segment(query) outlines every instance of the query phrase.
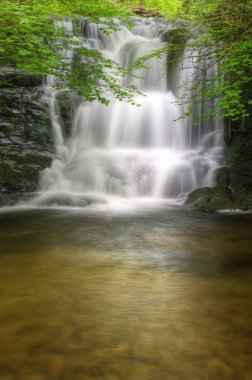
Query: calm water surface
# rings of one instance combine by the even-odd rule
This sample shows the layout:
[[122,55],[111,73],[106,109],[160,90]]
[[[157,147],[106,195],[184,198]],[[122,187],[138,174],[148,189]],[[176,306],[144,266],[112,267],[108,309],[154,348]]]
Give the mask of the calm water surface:
[[252,215],[209,215],[183,210],[178,207],[165,206],[136,213],[89,212],[58,210],[20,210],[0,213],[0,380],[87,380],[92,379],[159,380],[252,379]]

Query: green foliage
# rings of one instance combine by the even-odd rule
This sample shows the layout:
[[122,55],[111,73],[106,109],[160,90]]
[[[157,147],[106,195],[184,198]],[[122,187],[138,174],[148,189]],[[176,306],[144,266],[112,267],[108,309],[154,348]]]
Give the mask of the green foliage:
[[[203,91],[203,95],[205,99],[220,98],[219,107],[223,109],[225,116],[232,120],[238,120],[243,119],[249,116],[251,103],[248,89],[251,85],[252,79],[252,0],[239,1],[227,0],[215,0],[210,2],[206,0],[197,0],[193,1],[185,1],[184,6],[187,2],[187,10],[190,18],[198,21],[208,27],[207,32],[193,44],[200,50],[208,48],[209,50],[207,67],[211,67],[214,64],[218,64],[219,73],[206,82]],[[202,75],[199,79],[199,83],[204,79]]]
[[[212,117],[218,117],[223,116],[235,121],[244,119],[251,115],[252,109],[251,93],[252,71],[252,0],[242,0],[238,1],[228,0],[183,0],[183,7],[180,18],[192,20],[187,26],[189,39],[194,35],[194,40],[187,43],[188,56],[194,55],[193,51],[198,51],[198,71],[196,81],[193,86],[188,80],[187,89],[181,102],[190,104],[189,115],[193,108],[193,104],[219,99],[218,105],[212,109]],[[173,39],[166,48],[157,50],[146,56],[139,58],[133,66],[138,69],[147,67],[145,62],[152,57],[159,57],[163,51],[168,51],[170,60],[179,60],[179,50],[184,48],[184,41],[179,42],[179,32],[173,30]],[[218,66],[218,72],[210,76],[206,72],[214,66]]]
[[[109,103],[109,94],[112,93],[120,100],[126,99],[134,104],[133,97],[136,89],[134,87],[126,88],[120,86],[120,78],[130,74],[114,62],[105,58],[98,51],[81,47],[72,34],[67,32],[63,27],[55,27],[53,19],[60,20],[66,17],[73,19],[82,15],[96,21],[102,16],[110,17],[119,15],[123,18],[129,13],[127,9],[112,3],[108,0],[87,1],[79,0],[67,1],[69,0],[19,0],[2,0],[0,10],[0,67],[13,67],[28,75],[45,75],[52,74],[59,78],[58,85],[75,91],[85,99],[91,101],[97,99],[105,104]],[[75,62],[74,71],[63,57],[60,50],[71,49],[74,44],[80,60]],[[116,28],[111,19],[104,20],[103,32]]]
[[134,8],[139,6],[143,7],[148,10],[157,9],[161,11],[165,16],[165,17],[170,18],[177,17],[182,11],[182,1],[180,0],[127,0],[118,0],[117,3],[123,4],[130,8],[130,7],[134,9]]
[[[0,67],[7,66],[16,68],[28,74],[44,75],[53,74],[59,78],[59,85],[75,91],[89,101],[97,99],[107,105],[111,92],[120,100],[125,98],[131,102],[136,91],[134,87],[126,88],[120,87],[120,78],[130,74],[114,62],[102,56],[99,52],[76,45],[77,57],[74,61],[74,71],[63,58],[60,48],[70,48],[73,43],[73,36],[69,34],[62,28],[55,28],[51,19],[57,19],[83,17],[96,21],[105,16],[103,30],[104,34],[117,27],[112,22],[113,17],[127,18],[136,6],[143,6],[147,9],[158,9],[168,17],[175,17],[186,18],[194,21],[192,25],[192,33],[200,35],[191,45],[191,49],[200,50],[199,58],[206,63],[203,70],[198,74],[198,87],[193,89],[193,102],[216,98],[220,98],[219,107],[224,110],[224,115],[234,120],[243,119],[251,112],[251,101],[248,89],[251,85],[252,57],[252,0],[144,0],[1,0],[0,9]],[[158,50],[145,57],[141,58],[135,63],[134,68],[146,67],[145,60],[155,56],[159,57],[162,51]],[[211,78],[206,78],[206,68],[218,64],[219,72]],[[179,43],[174,43],[167,46],[170,51],[179,51]],[[206,32],[199,31],[203,24]],[[55,41],[60,42],[55,50]],[[173,53],[174,59],[178,59],[177,55]]]
[[120,85],[120,78],[130,75],[130,73],[115,62],[104,57],[99,51],[80,46],[75,48],[75,57],[73,67],[66,64],[62,64],[62,70],[57,72],[57,77],[61,80],[58,84],[59,89],[62,89],[64,84],[65,92],[74,91],[80,96],[82,96],[85,100],[90,102],[96,100],[100,101],[102,104],[109,105],[110,93],[113,93],[116,98],[121,101],[125,99],[132,104],[136,105],[133,98],[137,93],[141,94],[135,86],[130,86],[126,88]]

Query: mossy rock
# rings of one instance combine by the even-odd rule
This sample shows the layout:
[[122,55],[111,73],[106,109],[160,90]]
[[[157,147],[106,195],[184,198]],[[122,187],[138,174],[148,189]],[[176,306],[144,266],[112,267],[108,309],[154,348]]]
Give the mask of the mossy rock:
[[8,68],[1,68],[0,73],[0,86],[3,87],[33,87],[42,85],[42,77],[37,75],[28,75],[20,70],[18,70],[14,68],[10,68],[6,67]]
[[0,125],[0,135],[3,139],[4,138],[7,136],[7,137],[11,137],[16,130],[16,126],[11,123],[6,122],[2,122]]
[[252,189],[247,188],[242,186],[232,189],[226,186],[217,186],[219,187],[208,188],[208,187],[197,189],[192,192],[188,195],[184,205],[189,208],[202,211],[209,212],[215,212],[221,210],[230,210],[235,209],[244,210],[248,210],[252,209]]
[[23,194],[37,190],[40,172],[45,168],[50,166],[52,160],[54,149],[52,129],[49,114],[49,107],[44,97],[44,93],[41,86],[42,82],[41,77],[33,76],[28,76],[21,72],[13,69],[2,69],[0,71],[0,173],[0,205],[16,203],[19,197]]
[[251,189],[244,187],[240,186],[236,188],[235,188],[232,193],[232,197],[234,201],[234,208],[245,210],[249,210],[252,209],[252,189]]
[[228,167],[222,167],[216,170],[216,180],[217,186],[229,186],[230,184],[230,168]]
[[247,188],[248,189],[252,189],[252,166],[251,162],[246,164],[236,165],[229,167],[224,167],[217,169],[216,174],[216,180],[217,186],[230,186],[233,190],[238,188],[239,187]]
[[224,187],[219,186],[214,188],[208,188],[208,187],[197,189],[192,192],[188,195],[184,205],[191,208],[202,211],[209,212],[214,212],[218,210],[223,210],[232,209],[234,204],[232,197],[231,192],[228,187]]
[[163,18],[166,16],[159,11],[161,10],[155,9],[146,9],[142,7],[135,7],[133,10],[135,14],[140,15],[138,16],[149,18],[149,17],[158,18]]
[[38,185],[39,175],[42,168],[41,165],[31,164],[25,163],[27,164],[21,163],[19,164],[15,162],[11,164],[7,162],[2,162],[0,165],[0,192],[4,193],[8,193],[8,194],[16,192],[27,192],[36,191]]
[[188,33],[187,29],[183,27],[178,28],[174,29],[164,32],[161,36],[161,40],[168,42],[168,48],[171,43],[167,56],[167,80],[169,89],[177,96],[178,88],[176,81],[176,78],[180,69],[180,64],[179,60],[182,58],[184,49],[188,38]]
[[237,134],[232,137],[231,141],[228,142],[226,148],[226,152],[228,159],[231,164],[235,164],[239,163],[239,164],[248,162],[252,162],[252,141],[246,133],[242,132],[237,132]]
[[22,184],[20,180],[20,173],[19,171],[15,169],[13,164],[8,162],[1,162],[0,165],[0,185],[1,189],[6,189],[6,191],[18,190],[22,191]]
[[51,124],[49,116],[48,104],[43,99],[44,94],[40,89],[36,88],[29,89],[25,88],[0,88],[0,110],[1,120],[0,122],[1,138],[7,138],[11,140],[15,137],[19,137],[23,142],[31,141],[37,149],[53,150],[53,140]]
[[36,164],[41,168],[45,168],[49,166],[50,166],[53,156],[54,155],[50,154],[41,152],[32,151],[34,152],[27,152],[25,156],[25,162],[27,163]]
[[26,201],[30,199],[31,199],[32,195],[31,193],[18,192],[14,192],[10,193],[0,192],[0,207],[9,206],[15,205],[17,202],[22,201]]
[[[69,96],[63,93],[59,93],[57,97],[58,106],[59,110],[59,113],[61,117],[60,123],[62,127],[63,133],[65,137],[69,137],[70,136],[72,131],[71,132],[72,123],[73,125],[74,114],[73,110],[75,110],[79,104],[80,100],[78,96],[69,98]],[[73,100],[74,102],[75,105],[73,105]]]
[[171,44],[182,46],[183,49],[188,39],[188,31],[187,29],[183,27],[178,27],[180,28],[175,28],[169,31],[168,34],[168,42],[173,43]]

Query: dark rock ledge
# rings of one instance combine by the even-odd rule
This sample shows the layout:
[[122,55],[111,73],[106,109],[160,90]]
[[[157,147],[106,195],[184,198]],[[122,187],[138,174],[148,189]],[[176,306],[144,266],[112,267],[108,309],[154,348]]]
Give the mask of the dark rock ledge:
[[41,77],[29,76],[22,74],[14,69],[0,68],[0,206],[10,205],[25,197],[27,193],[33,192],[37,190],[39,178],[39,173],[45,168],[49,166],[54,155],[54,149],[52,131],[49,115],[48,105],[44,97],[44,93],[41,86],[42,82]]
[[133,9],[134,13],[142,17],[146,17],[147,18],[151,17],[156,18],[164,18],[165,16],[160,11],[156,9],[148,10],[142,7],[137,7]]
[[240,210],[245,211],[252,210],[252,189],[243,186],[239,186],[233,189],[227,186],[218,186],[213,188],[206,187],[197,189],[192,192],[188,195],[186,200],[183,206],[197,210],[207,212],[214,212],[222,210]]

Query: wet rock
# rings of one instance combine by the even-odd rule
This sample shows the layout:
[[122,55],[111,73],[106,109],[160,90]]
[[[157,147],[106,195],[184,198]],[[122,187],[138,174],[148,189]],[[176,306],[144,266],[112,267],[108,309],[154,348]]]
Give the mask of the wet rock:
[[15,192],[8,193],[4,192],[0,192],[0,207],[9,206],[11,206],[16,204],[19,202],[24,202],[30,200],[34,193]]
[[232,197],[234,201],[234,208],[243,210],[244,211],[252,210],[252,188],[249,189],[249,188],[241,186],[240,186],[232,190]]
[[227,186],[217,186],[219,187],[208,188],[208,187],[197,189],[192,192],[188,195],[186,200],[184,204],[187,207],[197,210],[208,212],[215,212],[221,210],[230,210],[237,209],[245,211],[252,209],[252,190],[241,186],[232,189]]
[[3,87],[31,87],[40,86],[42,83],[42,78],[41,76],[33,75],[28,75],[20,70],[16,70],[15,68],[1,68],[0,71],[0,86]]
[[170,30],[163,33],[161,37],[161,38],[164,42],[166,41],[172,43],[172,44],[181,46],[181,49],[183,49],[187,40],[188,40],[188,34],[190,35],[186,27],[179,27],[178,28],[174,28]]
[[224,123],[224,134],[226,146],[226,154],[228,162],[231,166],[239,164],[241,165],[246,164],[252,162],[252,131],[251,124],[247,122],[243,126],[239,125],[233,125],[232,123],[228,124],[229,123]]
[[61,207],[59,206],[70,207],[86,207],[92,204],[102,204],[106,203],[104,199],[94,196],[85,196],[75,195],[71,193],[52,193],[54,194],[43,195],[39,198],[36,201],[36,205],[40,207],[48,206]]
[[167,78],[169,78],[169,87],[174,94],[178,95],[178,91],[177,84],[175,79],[179,73],[180,69],[180,61],[183,57],[183,53],[188,37],[188,30],[184,27],[178,27],[165,32],[161,36],[161,40],[168,43],[168,48],[169,46],[167,57]]
[[232,208],[233,202],[231,197],[231,193],[228,187],[222,187],[210,188],[207,187],[203,188],[197,189],[190,193],[187,198],[185,202],[185,206],[201,211],[212,212],[219,210]]
[[241,186],[250,189],[252,189],[252,164],[248,162],[249,163],[239,164],[233,165],[229,170],[230,185],[233,187]]
[[217,168],[216,175],[216,180],[217,186],[229,186],[230,184],[230,168],[228,167],[222,167],[218,169]]
[[80,100],[77,96],[73,96],[73,93],[71,97],[70,97],[63,93],[59,93],[57,97],[58,106],[59,110],[59,114],[61,115],[60,119],[60,123],[63,131],[63,134],[68,138],[71,134],[71,127],[73,123],[74,117],[74,112],[80,102]]
[[0,189],[1,196],[0,205],[10,205],[17,198],[17,194],[25,193],[37,190],[39,174],[41,170],[50,165],[54,152],[52,132],[49,116],[48,105],[44,97],[43,89],[40,87],[42,78],[24,77],[21,73],[11,69],[2,69],[0,73]]

